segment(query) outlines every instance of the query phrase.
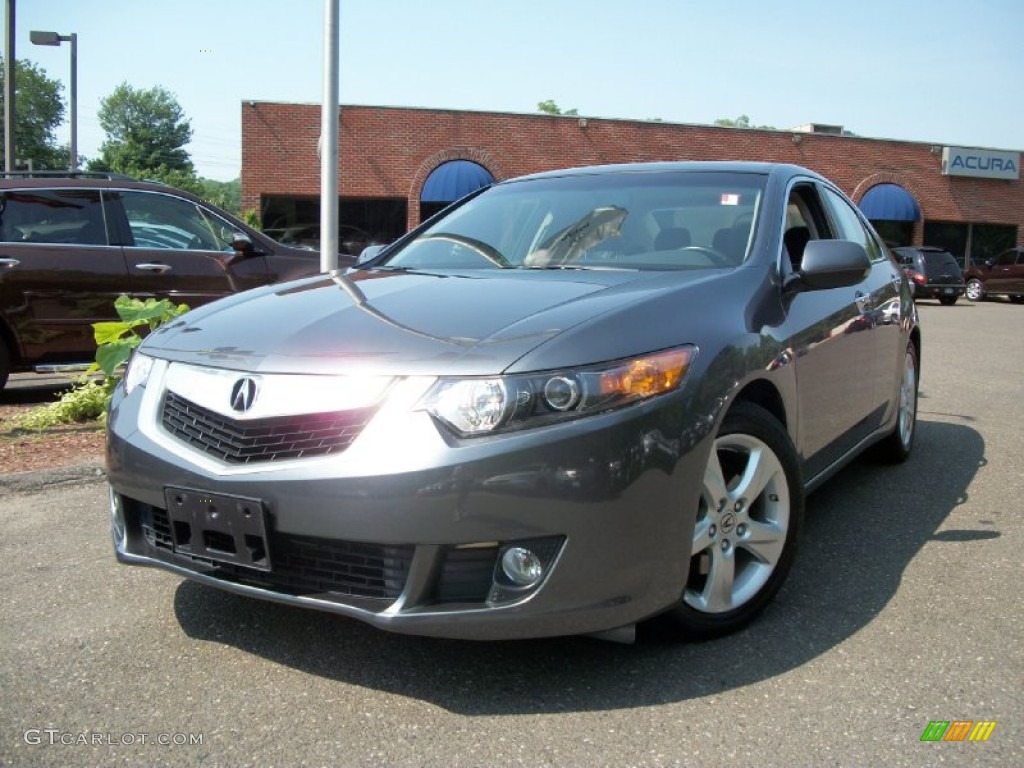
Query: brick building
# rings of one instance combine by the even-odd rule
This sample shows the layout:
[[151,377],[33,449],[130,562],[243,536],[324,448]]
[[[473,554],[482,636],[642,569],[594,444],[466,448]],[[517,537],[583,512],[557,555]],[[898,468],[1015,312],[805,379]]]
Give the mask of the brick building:
[[[384,241],[396,237],[451,200],[487,182],[562,167],[652,160],[758,160],[794,163],[816,170],[834,181],[865,210],[883,236],[892,243],[942,245],[963,261],[981,260],[1024,241],[1024,188],[1020,176],[1021,152],[982,150],[844,135],[839,127],[810,125],[791,130],[748,129],[583,117],[361,106],[343,106],[340,125],[339,178],[341,225],[359,228]],[[245,101],[242,105],[242,206],[260,210],[264,227],[289,227],[319,223],[319,105]]]

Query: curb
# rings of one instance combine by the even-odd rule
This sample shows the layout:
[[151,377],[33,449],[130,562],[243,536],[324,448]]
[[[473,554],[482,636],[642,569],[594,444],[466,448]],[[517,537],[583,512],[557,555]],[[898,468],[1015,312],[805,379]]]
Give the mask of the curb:
[[52,468],[4,475],[0,475],[0,497],[8,495],[36,493],[54,488],[104,482],[106,478],[105,466],[99,462],[91,462],[85,464]]

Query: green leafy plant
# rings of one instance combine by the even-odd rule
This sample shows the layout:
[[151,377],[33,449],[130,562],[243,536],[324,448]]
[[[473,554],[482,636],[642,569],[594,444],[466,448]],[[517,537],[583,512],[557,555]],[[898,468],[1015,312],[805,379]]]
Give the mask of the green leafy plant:
[[76,380],[73,388],[62,395],[58,401],[28,411],[12,420],[13,426],[20,429],[40,431],[60,425],[76,423],[84,423],[103,419],[116,381],[100,380],[84,375]]
[[[188,311],[189,307],[184,304],[177,304],[165,299],[137,299],[122,295],[114,303],[120,320],[93,323],[94,335],[97,345],[96,361],[57,402],[30,410],[13,421],[18,429],[41,430],[62,424],[80,423],[104,419],[115,388],[123,376],[123,367],[144,337],[138,330],[152,331]],[[102,371],[103,377],[99,379],[92,375]]]
[[127,362],[135,348],[140,344],[143,338],[136,329],[145,327],[149,331],[155,330],[162,325],[175,319],[190,309],[186,304],[176,304],[166,299],[157,300],[152,298],[141,300],[122,295],[115,302],[115,308],[121,320],[93,323],[94,335],[98,346],[95,363],[89,371],[102,370],[108,379],[120,380],[119,368]]

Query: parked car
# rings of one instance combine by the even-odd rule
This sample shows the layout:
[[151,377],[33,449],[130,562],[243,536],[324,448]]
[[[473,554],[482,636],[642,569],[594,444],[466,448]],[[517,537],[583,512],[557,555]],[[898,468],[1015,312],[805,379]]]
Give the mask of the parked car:
[[[891,461],[905,460],[914,443],[921,337],[909,282],[850,199],[822,177],[797,166],[754,163],[655,163],[550,172],[499,183],[474,193],[346,273],[270,286],[205,306],[152,333],[140,346],[111,405],[107,459],[114,549],[122,563],[158,567],[234,593],[331,611],[395,632],[472,639],[518,638],[587,633],[627,641],[637,623],[660,614],[686,637],[714,637],[745,626],[777,592],[793,562],[807,493],[870,445]],[[857,323],[877,313],[889,321]]]
[[1008,296],[1014,303],[1024,303],[1024,246],[1018,246],[1002,252],[994,259],[969,267],[964,274],[967,280],[966,291],[967,298],[972,301],[978,301],[988,296],[1003,295]]
[[949,252],[937,247],[925,246],[906,246],[893,248],[902,268],[906,271],[911,280],[915,299],[936,299],[943,305],[953,305],[965,291],[964,276],[958,262]]
[[165,298],[194,307],[241,290],[318,272],[320,258],[307,250],[283,246],[221,210],[188,193],[158,183],[136,181],[111,174],[11,173],[0,176],[0,389],[11,371],[49,371],[91,363],[96,352],[92,323],[116,318],[113,301],[122,293],[142,298]]

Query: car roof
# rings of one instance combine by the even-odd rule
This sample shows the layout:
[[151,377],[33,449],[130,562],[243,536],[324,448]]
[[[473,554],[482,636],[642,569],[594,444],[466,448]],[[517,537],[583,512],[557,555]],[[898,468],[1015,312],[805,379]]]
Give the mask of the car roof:
[[798,165],[751,161],[666,161],[664,162],[650,162],[586,166],[542,172],[513,178],[500,183],[550,178],[591,175],[607,175],[624,173],[651,172],[718,172],[751,173],[788,176],[793,175],[806,175],[823,181],[825,178],[815,172]]
[[165,192],[184,197],[198,203],[201,199],[192,193],[154,180],[139,180],[116,174],[91,175],[87,173],[78,174],[58,173],[44,175],[25,173],[3,174],[0,178],[0,189],[130,189],[142,191]]

